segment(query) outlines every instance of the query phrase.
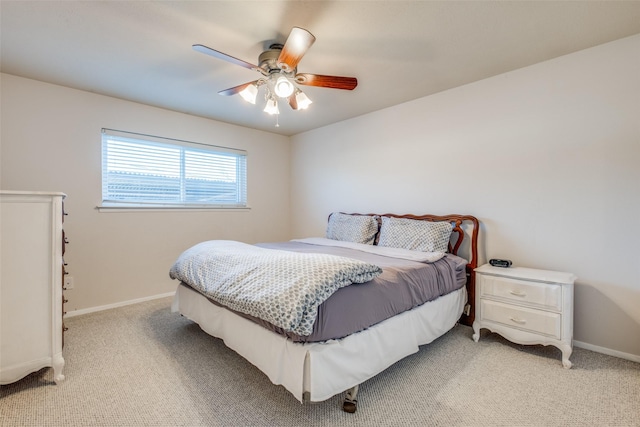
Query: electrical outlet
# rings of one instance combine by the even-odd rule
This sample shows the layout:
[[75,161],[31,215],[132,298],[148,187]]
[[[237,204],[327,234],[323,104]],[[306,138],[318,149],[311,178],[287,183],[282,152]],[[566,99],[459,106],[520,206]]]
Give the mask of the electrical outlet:
[[74,284],[73,277],[71,276],[65,276],[64,279],[64,288],[67,290],[72,289],[74,288]]

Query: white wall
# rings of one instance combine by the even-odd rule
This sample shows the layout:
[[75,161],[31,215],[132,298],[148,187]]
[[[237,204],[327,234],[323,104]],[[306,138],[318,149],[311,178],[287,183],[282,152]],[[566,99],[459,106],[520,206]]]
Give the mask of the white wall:
[[[68,300],[67,311],[97,307],[174,291],[177,283],[169,279],[168,272],[173,261],[187,247],[206,239],[231,239],[250,242],[287,240],[290,234],[289,217],[290,142],[289,138],[50,84],[4,74],[0,76],[1,92],[0,189],[7,190],[61,191],[68,195],[65,206],[70,215],[66,218],[65,227],[70,244],[65,257],[76,288],[65,293]],[[205,211],[101,213],[95,209],[101,200],[101,147],[100,130],[104,127],[243,149],[248,150],[248,185],[249,211]]]
[[640,357],[640,35],[637,35],[312,131],[292,137],[292,216],[294,237],[323,234],[327,216],[332,211],[394,213],[473,214],[481,221],[481,260],[507,258],[522,266],[572,272],[578,276],[575,292],[575,340],[586,344]]
[[[640,150],[640,39],[638,35],[292,137],[270,134],[0,73],[1,94],[0,189],[8,190],[64,191],[68,194],[66,227],[70,242],[66,258],[77,288],[67,292],[69,312],[173,291],[175,283],[168,278],[168,268],[181,251],[200,240],[226,238],[249,242],[285,240],[289,238],[323,234],[327,216],[332,211],[418,213],[469,213],[481,219],[481,261],[493,257],[511,258],[517,265],[574,272],[577,276],[574,338],[584,343],[640,357]],[[105,127],[248,149],[250,211],[100,213],[94,207],[100,203],[100,129]]]

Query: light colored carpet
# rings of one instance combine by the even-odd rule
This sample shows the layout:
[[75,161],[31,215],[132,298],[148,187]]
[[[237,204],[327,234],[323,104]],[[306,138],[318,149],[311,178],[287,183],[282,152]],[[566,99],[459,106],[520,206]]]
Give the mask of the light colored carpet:
[[460,326],[360,386],[358,411],[353,415],[341,411],[342,395],[314,404],[301,404],[282,387],[273,385],[265,375],[218,340],[202,332],[197,325],[169,311],[170,299],[166,298],[139,304],[67,319],[65,381],[59,385],[53,384],[51,370],[44,369],[16,383],[0,387],[0,426],[192,426],[333,425],[392,426],[396,425],[437,426],[640,426],[640,364],[575,348],[571,370],[562,369],[559,350],[552,347],[516,345],[484,330],[480,342],[473,343],[471,327]]

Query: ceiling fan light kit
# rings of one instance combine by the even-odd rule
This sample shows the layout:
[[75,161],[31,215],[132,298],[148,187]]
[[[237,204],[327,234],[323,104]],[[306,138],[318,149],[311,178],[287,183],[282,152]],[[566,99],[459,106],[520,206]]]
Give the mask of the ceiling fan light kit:
[[268,99],[265,107],[263,111],[270,115],[279,114],[279,111],[276,99],[272,97]]
[[286,99],[292,109],[297,110],[307,109],[312,102],[307,96],[296,84],[337,89],[352,90],[357,86],[357,79],[353,77],[347,77],[318,75],[305,73],[297,74],[297,66],[306,52],[315,41],[315,37],[308,31],[295,26],[291,31],[284,45],[280,44],[272,44],[269,49],[261,53],[259,57],[259,65],[257,66],[200,44],[193,45],[194,50],[253,70],[261,73],[262,77],[255,81],[219,91],[220,95],[228,96],[238,94],[247,102],[255,104],[260,86],[265,86],[265,92],[266,105],[263,111],[271,115],[279,114],[277,98]]
[[307,109],[312,102],[301,90],[297,89],[295,97],[295,99],[297,103],[297,108],[295,109],[302,110]]
[[239,95],[246,101],[252,104],[255,104],[258,92],[258,90],[257,85],[253,84],[250,84],[239,92]]
[[280,75],[277,79],[274,85],[274,89],[275,93],[278,97],[284,98],[288,98],[294,91],[294,85],[288,80],[286,76]]

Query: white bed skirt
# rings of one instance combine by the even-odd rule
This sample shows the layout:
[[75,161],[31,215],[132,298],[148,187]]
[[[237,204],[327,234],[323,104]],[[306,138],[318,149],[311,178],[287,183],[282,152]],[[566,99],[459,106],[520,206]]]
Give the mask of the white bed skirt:
[[295,343],[288,339],[210,302],[206,297],[184,285],[178,285],[171,311],[178,312],[199,325],[208,334],[222,339],[228,347],[234,350],[267,375],[274,384],[283,386],[302,403],[305,393],[309,393],[309,400],[313,402],[325,400],[369,379],[403,358],[418,351],[420,346],[429,343],[453,328],[460,317],[467,300],[467,295],[465,287],[414,309],[388,319],[363,331],[338,340],[307,344]]

